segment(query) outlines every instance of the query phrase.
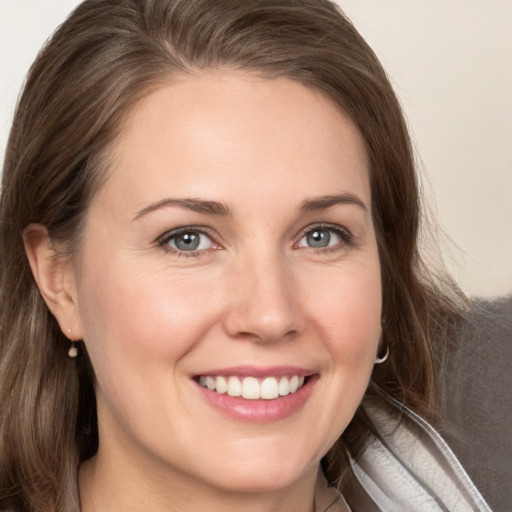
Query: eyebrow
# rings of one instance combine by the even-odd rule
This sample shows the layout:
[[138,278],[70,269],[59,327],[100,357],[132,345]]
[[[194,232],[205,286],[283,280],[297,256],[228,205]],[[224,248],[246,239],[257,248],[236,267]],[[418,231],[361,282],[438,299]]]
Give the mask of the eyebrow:
[[[176,198],[167,198],[149,205],[138,212],[133,219],[133,221],[137,220],[151,212],[169,206],[177,206],[208,215],[223,216],[230,216],[232,212],[228,206],[223,203],[215,201],[204,200],[193,198],[182,199]],[[299,206],[299,210],[303,212],[310,212],[318,210],[326,209],[337,204],[351,204],[359,206],[366,212],[367,208],[363,201],[353,194],[346,193],[344,194],[323,196],[316,198],[304,200]]]
[[176,198],[166,198],[149,205],[138,212],[133,219],[133,221],[137,220],[149,213],[164,207],[172,206],[176,206],[188,209],[200,213],[218,216],[231,216],[231,211],[228,206],[220,202],[204,200],[193,198],[182,199]]
[[346,204],[358,206],[367,212],[368,209],[364,202],[354,194],[345,193],[343,194],[322,196],[317,198],[307,199],[300,204],[299,209],[303,212],[309,212],[326,209],[337,204]]

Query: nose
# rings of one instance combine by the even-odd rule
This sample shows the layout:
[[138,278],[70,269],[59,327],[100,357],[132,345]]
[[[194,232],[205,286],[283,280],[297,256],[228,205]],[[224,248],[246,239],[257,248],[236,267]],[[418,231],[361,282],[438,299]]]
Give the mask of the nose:
[[293,271],[289,264],[278,257],[266,257],[262,255],[246,259],[238,264],[232,271],[229,279],[228,306],[224,319],[224,329],[232,337],[242,339],[249,339],[258,342],[273,342],[294,337],[303,329],[303,323],[295,279]]

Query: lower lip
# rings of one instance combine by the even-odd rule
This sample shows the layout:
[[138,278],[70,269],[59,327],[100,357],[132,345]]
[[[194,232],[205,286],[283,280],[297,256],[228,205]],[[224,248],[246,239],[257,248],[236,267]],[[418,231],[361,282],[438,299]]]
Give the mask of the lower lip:
[[261,399],[257,400],[244,399],[240,397],[232,397],[226,394],[220,394],[203,387],[196,383],[202,394],[209,404],[218,410],[231,417],[239,420],[256,423],[263,423],[277,421],[288,417],[298,412],[304,405],[308,399],[319,376],[311,376],[299,390],[294,393],[285,396],[270,400]]

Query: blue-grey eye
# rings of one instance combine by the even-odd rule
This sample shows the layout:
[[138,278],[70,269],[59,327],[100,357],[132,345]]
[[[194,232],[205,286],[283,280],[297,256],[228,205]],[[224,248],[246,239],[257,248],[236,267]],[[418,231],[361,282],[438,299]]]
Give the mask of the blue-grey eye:
[[342,239],[339,233],[335,229],[323,228],[316,228],[311,230],[304,235],[299,242],[299,247],[308,247],[318,249],[320,249],[339,244]]
[[180,251],[195,251],[209,249],[212,245],[212,241],[206,234],[196,231],[185,231],[172,236],[169,240],[168,245]]

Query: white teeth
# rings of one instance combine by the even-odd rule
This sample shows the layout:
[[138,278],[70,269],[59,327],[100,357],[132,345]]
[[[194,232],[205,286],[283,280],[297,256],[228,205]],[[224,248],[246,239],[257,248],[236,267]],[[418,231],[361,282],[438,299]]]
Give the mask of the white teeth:
[[215,390],[216,388],[216,386],[215,379],[211,377],[207,376],[206,379],[206,384],[207,388],[211,390]]
[[262,399],[269,400],[294,393],[304,385],[305,377],[294,375],[289,377],[285,376],[280,378],[276,377],[267,377],[260,381],[260,380],[254,377],[246,377],[242,379],[235,376],[226,377],[222,376],[199,376],[199,384],[203,387],[207,388],[220,394],[226,394],[233,397],[237,397],[241,396],[245,399],[253,400]]
[[234,397],[241,396],[242,394],[242,386],[240,380],[236,377],[229,377],[228,381],[227,394],[230,396]]
[[279,382],[278,391],[280,396],[285,396],[289,394],[290,392],[290,388],[289,381],[287,377],[282,377]]
[[290,380],[290,393],[292,393],[296,392],[299,386],[299,380],[298,376],[293,376]]
[[279,396],[277,379],[273,377],[269,377],[264,379],[261,383],[260,388],[260,392],[261,398],[266,399],[273,399]]
[[227,382],[225,378],[221,376],[219,376],[215,378],[215,388],[218,393],[223,394],[228,390],[228,386]]
[[245,377],[242,382],[242,397],[248,399],[259,399],[261,396],[260,386],[258,380],[253,377]]

